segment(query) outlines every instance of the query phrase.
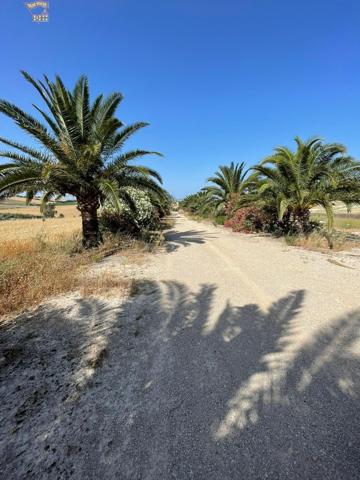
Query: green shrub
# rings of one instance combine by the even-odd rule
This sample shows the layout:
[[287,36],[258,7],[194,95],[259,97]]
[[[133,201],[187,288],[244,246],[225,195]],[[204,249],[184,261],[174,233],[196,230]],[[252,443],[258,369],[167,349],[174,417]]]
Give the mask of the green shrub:
[[100,223],[102,227],[109,230],[114,233],[121,232],[136,234],[143,231],[156,230],[160,227],[160,216],[157,208],[152,203],[147,193],[138,189],[131,187],[126,187],[125,191],[128,201],[120,200],[116,208],[109,203],[105,203],[100,214]]
[[227,217],[224,215],[219,215],[214,218],[214,223],[217,225],[224,225],[225,222]]

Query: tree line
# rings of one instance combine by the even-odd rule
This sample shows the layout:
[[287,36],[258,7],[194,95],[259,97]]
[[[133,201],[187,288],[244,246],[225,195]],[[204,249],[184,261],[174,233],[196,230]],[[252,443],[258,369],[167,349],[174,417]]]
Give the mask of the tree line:
[[283,234],[309,234],[319,226],[310,218],[311,209],[316,206],[323,207],[327,217],[326,234],[330,237],[333,230],[334,214],[333,207],[335,202],[342,202],[350,210],[353,204],[360,204],[360,162],[348,155],[345,145],[337,143],[324,143],[318,136],[305,141],[296,136],[296,148],[292,150],[285,146],[275,148],[273,153],[258,164],[248,169],[241,163],[220,166],[213,176],[207,179],[208,184],[198,192],[185,198],[181,202],[182,207],[195,214],[212,217],[219,223],[224,223],[239,231],[256,231],[261,230]]

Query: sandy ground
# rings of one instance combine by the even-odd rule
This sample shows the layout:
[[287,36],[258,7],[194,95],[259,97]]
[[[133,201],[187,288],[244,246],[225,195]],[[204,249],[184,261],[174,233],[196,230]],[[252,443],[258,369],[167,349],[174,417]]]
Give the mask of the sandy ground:
[[15,479],[223,480],[238,479],[355,479],[360,477],[360,281],[360,252],[326,255],[285,246],[282,242],[262,237],[240,235],[218,228],[197,223],[178,216],[176,224],[168,233],[164,251],[148,259],[147,265],[138,265],[129,270],[119,257],[107,259],[99,268],[139,279],[137,293],[126,299],[102,300],[67,296],[47,303],[36,311],[4,324],[1,330],[0,445],[0,478]]

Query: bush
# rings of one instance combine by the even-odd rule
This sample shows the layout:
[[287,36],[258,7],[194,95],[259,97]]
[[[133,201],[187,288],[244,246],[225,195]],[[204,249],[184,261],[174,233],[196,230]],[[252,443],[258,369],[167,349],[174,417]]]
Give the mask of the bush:
[[320,227],[320,223],[318,221],[310,219],[310,211],[304,213],[306,214],[301,218],[294,212],[290,210],[287,210],[284,215],[282,221],[276,221],[275,227],[281,235],[303,235],[307,236],[314,232],[319,231]]
[[224,226],[231,228],[235,232],[253,233],[255,232],[264,231],[265,227],[267,223],[267,216],[265,212],[258,207],[253,206],[251,207],[247,207],[241,208],[235,211],[233,217],[225,221]]
[[303,234],[308,235],[319,230],[320,227],[319,222],[310,220],[306,224],[306,229],[301,231],[299,223],[293,216],[291,212],[286,212],[281,221],[278,219],[276,210],[269,207],[250,206],[236,210],[232,217],[225,221],[225,226],[233,229],[233,231],[238,232],[250,233],[262,231],[276,236],[291,235],[296,235]]
[[214,223],[217,225],[224,225],[226,221],[226,216],[222,215],[219,215],[214,217]]
[[202,191],[196,193],[195,194],[189,195],[179,202],[179,206],[187,212],[192,215],[203,215],[204,211],[204,201],[206,198],[206,193]]
[[107,230],[114,234],[120,233],[124,233],[134,235],[138,234],[141,231],[135,222],[130,218],[128,216],[107,208],[102,210],[99,220],[100,221],[100,225],[103,230]]
[[132,206],[120,199],[120,208],[115,208],[109,203],[105,203],[100,214],[100,223],[102,227],[109,230],[114,233],[122,232],[123,233],[137,234],[143,231],[156,230],[160,228],[160,216],[157,208],[152,203],[147,193],[138,189],[131,187],[127,187],[126,192],[133,202]]

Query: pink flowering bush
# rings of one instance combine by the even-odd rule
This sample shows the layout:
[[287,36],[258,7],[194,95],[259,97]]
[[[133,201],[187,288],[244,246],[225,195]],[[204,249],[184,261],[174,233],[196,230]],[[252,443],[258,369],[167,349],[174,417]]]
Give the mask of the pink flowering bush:
[[231,228],[234,232],[238,232],[251,233],[256,232],[263,231],[266,223],[267,225],[267,217],[263,210],[255,206],[241,208],[235,211],[234,215],[224,223],[225,227]]

